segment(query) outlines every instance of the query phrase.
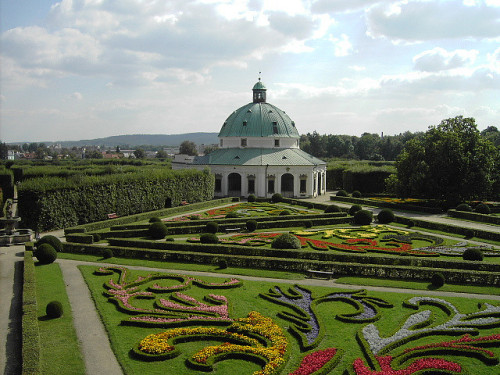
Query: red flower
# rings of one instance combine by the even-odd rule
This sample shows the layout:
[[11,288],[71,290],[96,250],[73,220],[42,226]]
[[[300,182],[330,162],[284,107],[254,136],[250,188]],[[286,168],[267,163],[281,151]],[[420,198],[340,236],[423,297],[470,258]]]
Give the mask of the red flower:
[[337,351],[335,348],[328,348],[330,349],[320,350],[312,353],[305,356],[300,364],[298,369],[288,375],[310,375],[324,367],[335,355]]
[[404,369],[395,370],[390,366],[393,359],[393,356],[375,356],[380,366],[381,371],[373,371],[364,364],[361,358],[357,358],[354,362],[353,365],[356,375],[410,375],[424,369],[436,369],[452,371],[458,374],[462,372],[462,368],[459,364],[442,359],[432,358],[423,358],[417,360]]

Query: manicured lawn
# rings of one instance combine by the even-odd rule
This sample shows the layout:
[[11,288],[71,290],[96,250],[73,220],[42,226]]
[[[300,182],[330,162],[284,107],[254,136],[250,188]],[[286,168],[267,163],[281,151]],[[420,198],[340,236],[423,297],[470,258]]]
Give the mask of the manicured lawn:
[[[190,282],[158,274],[154,280],[147,278],[148,272],[127,270],[127,277],[119,279],[118,269],[106,274],[95,274],[96,266],[79,266],[88,285],[111,339],[112,346],[127,375],[142,374],[196,374],[201,373],[186,366],[186,362],[197,352],[212,346],[235,353],[241,349],[230,339],[225,345],[215,339],[215,331],[227,331],[229,324],[238,326],[237,320],[245,317],[253,310],[273,321],[272,333],[258,330],[251,337],[274,336],[281,331],[286,339],[286,364],[281,374],[289,374],[297,369],[305,355],[329,348],[336,348],[339,361],[329,374],[339,375],[356,364],[359,374],[396,374],[396,372],[375,367],[362,373],[361,368],[376,360],[374,355],[404,358],[404,349],[422,359],[409,358],[401,364],[401,368],[415,368],[460,366],[460,373],[483,375],[499,373],[500,368],[496,359],[500,353],[500,305],[498,301],[489,301],[492,305],[478,305],[479,300],[464,298],[420,298],[417,291],[413,294],[369,292],[353,295],[353,290],[322,287],[293,288],[289,285],[243,280],[241,286],[233,288],[208,287],[209,283],[221,283],[229,280],[193,276],[200,280]],[[131,350],[148,335],[169,331],[172,335],[182,332],[174,327],[188,328],[183,334],[188,336],[194,327],[213,327],[212,331],[193,341],[182,340],[168,342],[181,352],[177,357],[153,361],[145,361],[131,355]],[[215,363],[214,374],[250,374],[261,369],[265,362],[259,365],[245,358],[239,359],[232,358]],[[160,317],[165,319],[162,327],[155,327],[148,324],[130,323],[130,319],[141,319],[143,315],[148,322]],[[477,334],[467,346],[446,343],[464,336],[466,332]],[[428,347],[415,349],[428,344],[442,345],[440,350]],[[222,319],[218,325],[202,316]],[[156,339],[150,344],[158,350],[162,347]],[[219,299],[205,299],[209,294],[214,295]],[[185,282],[183,290],[173,288]],[[414,308],[402,304],[408,300]],[[408,330],[400,329],[406,321]],[[166,320],[181,319],[182,323]],[[490,352],[483,352],[485,344]],[[296,334],[291,334],[289,329],[295,329]],[[488,358],[481,361],[481,354]],[[267,348],[274,347],[268,341]],[[245,328],[239,333],[246,334]],[[137,279],[138,275],[147,279]]]
[[[35,266],[36,278],[37,304],[38,310],[41,351],[40,359],[42,374],[74,375],[81,374],[85,374],[85,369],[78,342],[73,325],[71,310],[71,306],[67,297],[65,285],[59,265],[56,262],[48,265],[39,265]],[[58,301],[62,303],[64,313],[62,317],[55,319],[47,319],[45,309],[47,304],[52,301]]]

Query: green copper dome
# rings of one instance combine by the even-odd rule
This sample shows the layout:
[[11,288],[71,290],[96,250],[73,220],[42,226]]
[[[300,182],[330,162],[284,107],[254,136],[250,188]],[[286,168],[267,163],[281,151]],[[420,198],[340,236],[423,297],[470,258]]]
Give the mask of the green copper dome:
[[241,107],[233,112],[225,121],[217,137],[282,137],[301,138],[294,123],[286,113],[272,104],[266,102],[265,95],[265,86],[260,80],[253,86],[253,102]]

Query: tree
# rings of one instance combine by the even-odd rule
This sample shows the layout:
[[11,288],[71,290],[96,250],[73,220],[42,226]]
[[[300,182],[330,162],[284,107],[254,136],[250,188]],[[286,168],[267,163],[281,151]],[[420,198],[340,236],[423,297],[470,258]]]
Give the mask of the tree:
[[0,141],[0,159],[5,160],[7,160],[8,156],[8,148],[6,144],[7,143],[1,143]]
[[146,155],[144,150],[140,148],[137,148],[133,153],[136,159],[141,159],[145,158]]
[[167,152],[164,151],[164,150],[160,150],[156,153],[155,157],[159,159],[166,159],[168,156]]
[[205,147],[203,152],[204,152],[205,155],[207,155],[212,152],[218,149],[219,148],[218,145],[209,145]]
[[196,144],[195,143],[191,141],[185,140],[180,144],[179,151],[180,154],[186,154],[191,156],[195,156],[198,155],[197,148]]
[[397,184],[400,195],[405,196],[420,196],[445,200],[454,205],[464,200],[485,198],[491,194],[493,185],[494,173],[499,166],[496,161],[498,152],[493,145],[482,137],[477,129],[474,118],[457,117],[444,120],[437,126],[431,126],[423,136],[415,138],[406,143],[405,148],[396,161],[397,175]]

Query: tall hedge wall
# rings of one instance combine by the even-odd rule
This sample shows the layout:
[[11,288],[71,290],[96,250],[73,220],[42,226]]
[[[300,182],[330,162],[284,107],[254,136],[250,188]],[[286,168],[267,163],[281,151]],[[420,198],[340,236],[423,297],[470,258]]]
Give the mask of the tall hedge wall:
[[331,161],[327,168],[327,176],[326,181],[328,190],[344,189],[348,191],[358,190],[363,193],[380,193],[384,191],[385,187],[385,179],[392,174],[396,172],[395,168],[392,162],[352,161]]
[[128,174],[116,174],[104,176],[77,176],[67,179],[55,177],[49,177],[26,180],[19,185],[18,191],[19,201],[18,205],[19,213],[23,220],[23,226],[40,231],[46,231],[98,221],[107,219],[107,213],[115,213],[120,216],[124,216],[149,211],[158,210],[166,207],[179,205],[182,201],[195,202],[212,199],[214,189],[214,177],[207,171],[184,170],[176,171],[161,169],[157,169]]

